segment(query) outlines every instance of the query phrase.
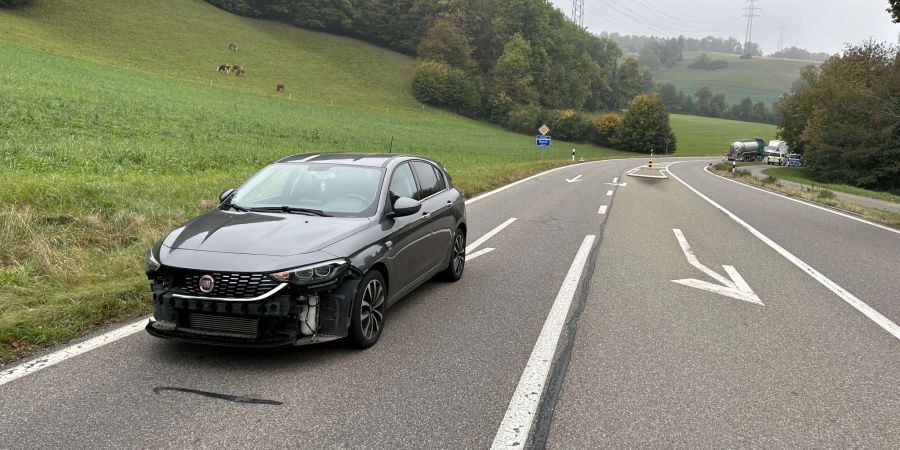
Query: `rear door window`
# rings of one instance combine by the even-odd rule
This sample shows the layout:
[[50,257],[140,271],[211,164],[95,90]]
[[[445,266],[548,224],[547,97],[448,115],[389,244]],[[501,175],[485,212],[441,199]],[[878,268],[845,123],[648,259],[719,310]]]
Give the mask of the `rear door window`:
[[418,201],[427,198],[444,190],[446,186],[442,176],[439,180],[435,170],[434,166],[425,162],[415,161],[411,163],[420,187]]

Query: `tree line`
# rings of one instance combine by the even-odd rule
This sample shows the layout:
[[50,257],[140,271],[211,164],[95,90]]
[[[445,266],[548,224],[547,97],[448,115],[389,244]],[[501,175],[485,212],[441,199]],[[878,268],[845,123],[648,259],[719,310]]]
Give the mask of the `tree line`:
[[761,101],[756,102],[750,97],[746,97],[740,103],[729,105],[725,96],[722,92],[714,94],[709,87],[703,87],[692,94],[687,94],[670,83],[658,84],[656,89],[667,109],[674,113],[693,115],[742,121],[774,124],[777,123],[777,113],[780,103],[771,108]]
[[19,7],[32,4],[34,3],[34,0],[0,0],[0,8],[10,8]]
[[793,150],[801,153],[813,177],[819,181],[845,184],[900,194],[900,47],[871,41],[850,45],[841,53],[825,61],[820,67],[810,66],[803,69],[801,82],[795,91],[782,101],[779,108],[779,135],[789,143]]
[[823,52],[813,52],[794,46],[785,48],[780,51],[771,54],[770,57],[793,59],[801,60],[824,61],[831,57],[830,54]]
[[634,35],[623,35],[616,33],[604,33],[600,35],[606,37],[617,43],[625,53],[640,54],[647,46],[664,48],[668,46],[677,48],[679,52],[714,52],[741,55],[746,54],[748,49],[753,56],[762,56],[763,54],[758,44],[751,42],[749,47],[745,48],[744,44],[733,37],[725,38],[710,36],[699,38],[689,38],[682,36],[675,38],[662,38],[654,36]]

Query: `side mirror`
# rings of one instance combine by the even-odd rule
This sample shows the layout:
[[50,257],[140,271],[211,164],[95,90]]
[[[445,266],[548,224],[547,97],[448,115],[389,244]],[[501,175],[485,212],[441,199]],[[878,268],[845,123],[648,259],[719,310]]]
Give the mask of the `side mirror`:
[[392,217],[402,217],[409,216],[416,213],[421,210],[421,204],[419,201],[406,197],[400,197],[395,202],[393,206],[393,212],[389,215]]
[[219,199],[220,203],[223,203],[228,197],[232,195],[235,191],[234,189],[228,189],[224,191],[219,195]]

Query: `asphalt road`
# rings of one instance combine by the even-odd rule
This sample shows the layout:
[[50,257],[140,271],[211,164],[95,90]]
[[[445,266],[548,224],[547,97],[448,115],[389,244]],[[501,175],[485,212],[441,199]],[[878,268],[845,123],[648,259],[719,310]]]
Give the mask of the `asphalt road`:
[[[517,219],[479,247],[496,249],[471,260],[461,283],[430,282],[389,310],[382,342],[363,352],[335,344],[274,351],[223,349],[155,340],[142,331],[0,386],[0,448],[489,448],[510,410],[516,408],[517,388],[553,306],[559,303],[575,257],[588,235],[596,236],[583,271],[575,272],[577,285],[559,343],[547,361],[552,364],[527,441],[515,444],[554,448],[643,447],[896,447],[900,439],[900,340],[674,178],[653,181],[623,175],[644,161],[628,160],[577,165],[548,173],[472,203],[468,206],[470,242],[512,218]],[[900,235],[723,180],[703,171],[704,162],[690,161],[671,166],[671,172],[760,231],[896,324],[900,319]],[[763,306],[672,281],[692,278],[714,284],[719,281],[690,263],[673,230],[680,230],[700,263],[727,278],[723,265],[733,266]],[[256,399],[264,402],[249,403],[198,395],[183,389]]]

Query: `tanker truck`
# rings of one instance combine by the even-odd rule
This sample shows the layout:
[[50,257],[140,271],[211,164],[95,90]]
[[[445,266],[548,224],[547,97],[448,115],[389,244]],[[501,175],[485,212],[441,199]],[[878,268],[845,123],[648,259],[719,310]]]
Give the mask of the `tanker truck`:
[[756,139],[746,139],[733,141],[730,146],[727,158],[730,161],[761,161],[765,155],[765,148],[766,144],[764,140],[758,138]]

